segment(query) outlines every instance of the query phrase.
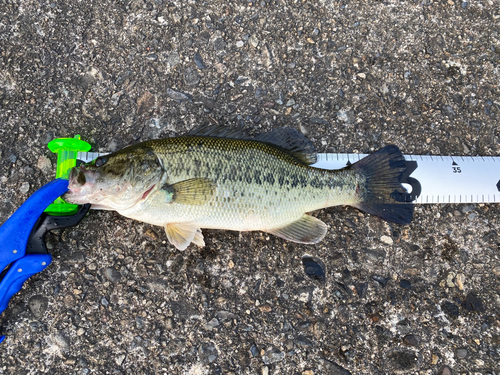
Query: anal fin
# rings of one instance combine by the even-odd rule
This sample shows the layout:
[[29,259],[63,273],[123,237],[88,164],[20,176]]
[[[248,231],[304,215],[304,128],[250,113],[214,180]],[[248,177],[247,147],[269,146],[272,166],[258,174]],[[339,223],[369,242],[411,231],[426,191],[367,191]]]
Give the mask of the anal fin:
[[203,238],[203,235],[200,229],[193,225],[189,223],[170,223],[165,226],[165,229],[169,242],[173,245],[179,250],[184,250],[188,247],[191,242],[201,247],[205,245]]
[[300,219],[284,227],[265,231],[269,233],[287,240],[305,244],[313,244],[322,240],[327,232],[327,227],[325,223],[318,219],[312,216],[304,214]]

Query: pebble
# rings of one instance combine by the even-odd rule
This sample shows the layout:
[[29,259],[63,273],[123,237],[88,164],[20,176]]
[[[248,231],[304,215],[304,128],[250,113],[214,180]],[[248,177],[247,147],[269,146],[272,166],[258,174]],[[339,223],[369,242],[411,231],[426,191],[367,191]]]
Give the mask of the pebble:
[[403,341],[406,345],[417,347],[419,345],[419,341],[418,337],[412,334],[407,334],[409,335],[404,336]]
[[240,48],[244,46],[244,42],[241,40],[240,40],[236,42],[236,47],[239,48]]
[[410,290],[412,285],[410,281],[405,279],[402,279],[400,282],[400,287],[404,288],[405,289]]
[[203,59],[201,55],[197,52],[196,52],[194,56],[194,60],[197,67],[202,70],[202,69],[206,69],[206,64],[205,64]]
[[212,331],[214,328],[219,326],[220,325],[218,319],[216,318],[214,318],[211,320],[204,326],[206,330]]
[[115,363],[119,366],[121,366],[123,363],[126,357],[126,355],[122,354],[123,355],[118,355],[115,359]]
[[207,364],[214,362],[218,357],[218,352],[213,342],[209,342],[207,343],[203,343],[200,347],[198,351],[198,354],[201,362],[206,365]]
[[20,189],[18,190],[22,193],[25,194],[29,191],[30,187],[30,184],[27,182],[23,182],[21,185]]
[[408,370],[414,368],[418,362],[418,358],[415,352],[406,350],[395,350],[388,355],[386,361],[386,366],[394,370],[400,371],[403,370]]
[[70,344],[69,340],[64,334],[59,332],[59,333],[52,334],[46,338],[49,345],[52,345],[57,347],[62,351],[66,351],[70,348]]
[[442,366],[437,375],[453,375],[451,368],[445,365],[443,366]]
[[372,279],[378,282],[381,286],[385,287],[387,283],[390,279],[382,276],[380,275],[374,275],[373,274]]
[[255,48],[258,46],[259,42],[258,38],[254,35],[251,35],[253,36],[250,36],[249,41],[250,45]]
[[286,104],[287,107],[291,107],[291,106],[295,105],[295,100],[292,98],[288,100]]
[[384,236],[381,236],[380,240],[384,243],[390,245],[394,244],[393,243],[393,242],[392,238],[386,235],[382,235]]
[[311,278],[323,282],[325,281],[325,266],[321,259],[313,257],[307,256],[302,257],[302,261],[304,268],[304,272]]
[[7,158],[7,160],[11,162],[12,164],[16,163],[17,159],[17,156],[15,154],[11,153]]
[[275,348],[272,348],[267,351],[266,351],[262,357],[264,364],[268,365],[280,362],[285,358],[285,353]]
[[186,86],[193,86],[197,85],[200,81],[200,77],[194,68],[190,67],[186,67],[183,72],[184,76],[184,81]]
[[191,95],[176,91],[170,88],[167,88],[166,92],[167,96],[177,102],[191,101],[192,99]]
[[458,358],[464,358],[466,357],[468,353],[467,349],[463,348],[460,348],[456,350],[456,354]]
[[353,111],[351,110],[341,110],[337,112],[337,117],[339,120],[348,124],[350,124],[354,123],[355,119],[355,115]]
[[461,274],[457,274],[456,279],[456,284],[459,290],[464,290],[464,286],[463,284],[465,281],[465,275],[460,273]]
[[447,315],[452,318],[457,318],[459,315],[459,309],[457,305],[451,302],[447,301],[446,301],[441,304],[441,310]]
[[50,173],[52,170],[52,164],[49,158],[44,155],[41,155],[38,160],[37,162],[37,166],[42,172],[46,173]]
[[467,310],[473,312],[480,312],[484,311],[484,308],[481,301],[478,299],[476,295],[471,292],[469,293],[468,293],[465,300],[462,304],[463,307]]
[[115,283],[119,282],[122,276],[120,272],[118,270],[111,268],[107,268],[105,271],[105,277],[110,281],[114,283]]
[[41,319],[48,307],[48,298],[44,296],[40,295],[34,295],[29,299],[28,304],[29,309],[36,319]]
[[170,67],[174,67],[178,65],[180,62],[180,58],[179,54],[175,51],[173,51],[169,53],[166,59],[167,63]]

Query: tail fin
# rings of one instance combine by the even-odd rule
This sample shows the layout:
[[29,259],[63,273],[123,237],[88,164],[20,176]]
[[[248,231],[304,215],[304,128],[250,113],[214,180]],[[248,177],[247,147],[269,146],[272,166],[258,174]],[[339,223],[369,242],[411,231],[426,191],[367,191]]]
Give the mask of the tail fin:
[[355,163],[351,167],[352,169],[359,170],[365,178],[365,185],[360,187],[361,202],[354,206],[357,208],[368,213],[378,216],[385,220],[400,224],[410,224],[413,214],[413,204],[409,203],[400,202],[394,198],[406,193],[406,189],[401,184],[401,179],[402,175],[406,169],[406,160],[397,146],[389,145]]

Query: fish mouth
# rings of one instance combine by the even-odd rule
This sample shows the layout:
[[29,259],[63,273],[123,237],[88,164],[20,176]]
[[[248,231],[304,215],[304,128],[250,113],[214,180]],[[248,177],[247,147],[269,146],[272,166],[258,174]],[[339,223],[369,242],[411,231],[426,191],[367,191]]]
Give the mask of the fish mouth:
[[74,204],[81,204],[90,203],[88,200],[88,196],[91,192],[97,176],[97,172],[93,170],[86,168],[84,165],[80,167],[75,167],[70,170],[69,177],[68,192],[63,195],[63,198],[66,202]]

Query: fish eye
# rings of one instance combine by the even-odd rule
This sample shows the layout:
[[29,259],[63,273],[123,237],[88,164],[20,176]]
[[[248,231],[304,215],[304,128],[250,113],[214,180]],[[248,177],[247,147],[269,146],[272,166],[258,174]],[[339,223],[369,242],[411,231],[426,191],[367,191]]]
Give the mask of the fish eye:
[[100,167],[105,164],[107,160],[106,158],[101,156],[97,158],[94,165],[97,167]]

